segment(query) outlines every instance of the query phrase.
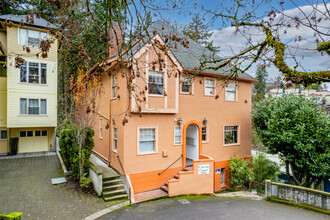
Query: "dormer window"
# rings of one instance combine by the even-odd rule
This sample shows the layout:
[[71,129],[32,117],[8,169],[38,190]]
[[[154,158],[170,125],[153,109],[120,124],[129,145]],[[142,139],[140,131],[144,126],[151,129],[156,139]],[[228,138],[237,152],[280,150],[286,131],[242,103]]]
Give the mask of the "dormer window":
[[19,28],[19,44],[22,45],[32,46],[39,47],[41,39],[42,40],[48,39],[47,38],[47,33],[45,32],[38,31],[26,29]]
[[163,95],[163,73],[159,72],[151,72],[150,70],[149,74],[148,91],[149,94],[159,95]]

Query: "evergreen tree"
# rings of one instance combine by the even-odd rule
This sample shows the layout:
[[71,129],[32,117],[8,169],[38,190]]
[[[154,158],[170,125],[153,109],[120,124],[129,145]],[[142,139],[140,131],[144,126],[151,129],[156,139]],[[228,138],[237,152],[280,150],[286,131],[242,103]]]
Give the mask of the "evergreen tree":
[[261,100],[265,97],[266,89],[266,79],[268,75],[265,69],[262,65],[261,65],[257,67],[256,79],[259,81],[254,84],[255,95],[256,94],[253,101],[257,102]]

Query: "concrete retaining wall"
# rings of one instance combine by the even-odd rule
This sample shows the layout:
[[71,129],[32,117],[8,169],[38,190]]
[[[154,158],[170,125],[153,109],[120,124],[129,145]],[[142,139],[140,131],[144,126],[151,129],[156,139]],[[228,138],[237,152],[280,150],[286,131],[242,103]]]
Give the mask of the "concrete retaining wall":
[[99,197],[100,195],[101,197],[103,189],[102,176],[103,173],[97,169],[94,165],[91,165],[89,169],[89,176],[91,179],[94,189]]
[[274,183],[268,180],[266,181],[265,192],[267,197],[270,197],[272,195],[276,196],[280,199],[291,201],[296,203],[309,205],[312,206],[326,210],[330,211],[330,193],[325,192],[318,190],[288,184]]

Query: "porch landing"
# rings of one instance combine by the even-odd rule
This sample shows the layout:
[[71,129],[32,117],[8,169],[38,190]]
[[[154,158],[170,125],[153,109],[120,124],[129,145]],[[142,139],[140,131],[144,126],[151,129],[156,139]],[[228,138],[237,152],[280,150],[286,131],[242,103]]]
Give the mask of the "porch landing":
[[146,201],[155,199],[163,197],[168,197],[168,194],[164,191],[160,189],[156,189],[154,190],[149,191],[138,193],[137,193],[133,196],[135,196],[135,203],[140,203]]
[[90,161],[94,167],[91,167],[95,169],[96,168],[98,173],[102,173],[103,175],[103,177],[120,177],[120,175],[105,163],[96,156],[93,154],[91,154],[90,159]]

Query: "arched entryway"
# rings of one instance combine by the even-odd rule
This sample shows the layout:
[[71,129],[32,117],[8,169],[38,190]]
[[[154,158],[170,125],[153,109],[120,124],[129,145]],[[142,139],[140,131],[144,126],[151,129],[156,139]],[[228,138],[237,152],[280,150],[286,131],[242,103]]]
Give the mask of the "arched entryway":
[[186,123],[183,129],[183,168],[187,165],[192,164],[193,160],[198,160],[201,153],[201,128],[200,124],[196,121],[188,121],[190,122]]

